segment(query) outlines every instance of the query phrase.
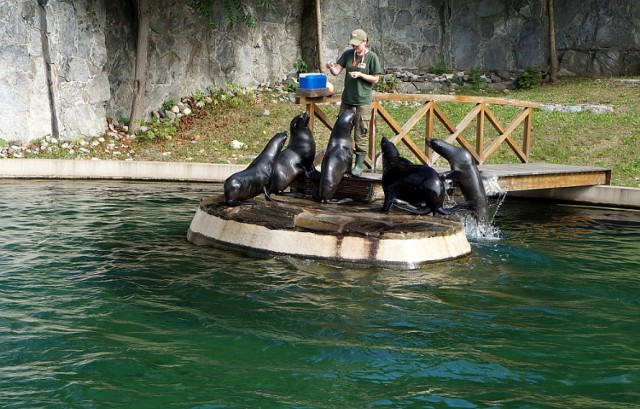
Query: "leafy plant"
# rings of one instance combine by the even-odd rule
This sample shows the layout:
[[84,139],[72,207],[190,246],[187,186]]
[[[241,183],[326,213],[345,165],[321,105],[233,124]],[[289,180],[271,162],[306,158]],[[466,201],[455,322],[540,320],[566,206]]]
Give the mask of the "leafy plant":
[[[247,4],[248,0],[223,0],[222,4],[224,19],[232,25],[242,22],[249,27],[256,27],[256,22],[247,11],[248,7]],[[216,15],[214,11],[214,4],[215,0],[189,0],[189,4],[197,11],[206,18],[210,27],[216,30],[216,25],[214,21]],[[273,4],[268,0],[254,0],[258,5],[266,9],[274,9]]]
[[287,92],[292,93],[290,92],[295,92],[299,87],[299,83],[294,80],[295,79],[289,78],[284,81],[283,85],[283,89]]
[[468,76],[468,80],[467,82],[473,87],[479,87],[479,86],[483,81],[482,76],[482,72],[479,67],[473,66],[470,70]]
[[294,63],[294,67],[298,73],[306,73],[308,70],[308,66],[307,62],[303,59],[299,59]]
[[153,122],[149,125],[149,129],[144,133],[140,135],[140,138],[144,140],[154,140],[158,139],[167,140],[171,140],[177,131],[176,121],[167,119],[156,119],[154,118]]
[[197,103],[198,102],[203,102],[206,100],[207,96],[207,95],[205,92],[201,91],[196,91],[192,96],[193,101]]
[[439,55],[438,60],[437,66],[433,66],[428,69],[428,72],[435,75],[440,75],[448,73],[450,73],[451,70],[448,68],[443,55]]
[[537,87],[541,85],[541,76],[540,71],[538,67],[528,67],[523,73],[518,76],[514,82],[514,86],[518,89],[531,89]]
[[225,87],[216,89],[210,89],[212,101],[213,105],[229,105],[237,107],[244,104],[244,99],[241,97],[248,95],[247,91],[242,87],[236,84],[231,83],[227,83]]
[[165,101],[162,106],[162,110],[171,110],[174,105],[175,107],[176,103],[175,101],[170,99],[170,100]]

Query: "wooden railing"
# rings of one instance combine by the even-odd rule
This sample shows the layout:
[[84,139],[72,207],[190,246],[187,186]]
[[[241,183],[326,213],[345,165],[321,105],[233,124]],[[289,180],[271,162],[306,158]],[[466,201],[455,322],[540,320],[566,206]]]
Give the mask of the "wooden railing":
[[[522,163],[528,162],[530,151],[533,109],[539,108],[537,103],[498,98],[465,96],[413,94],[397,94],[375,93],[372,105],[372,113],[369,134],[369,147],[366,162],[371,167],[375,167],[376,147],[378,124],[378,119],[384,121],[395,134],[390,140],[396,145],[401,142],[423,163],[431,164],[439,157],[426,146],[421,147],[410,137],[409,132],[424,119],[424,138],[434,138],[434,121],[438,120],[444,127],[447,133],[446,141],[450,143],[456,142],[470,152],[480,165],[505,142]],[[333,123],[317,104],[340,101],[339,96],[330,97],[298,97],[296,103],[305,104],[311,117],[311,127],[317,117],[327,128],[332,129]],[[419,103],[419,109],[401,126],[382,104],[387,101]],[[439,103],[472,103],[472,108],[456,126],[445,113]],[[507,124],[503,125],[492,110],[492,106],[506,106],[518,108],[521,112]],[[498,135],[485,147],[485,124],[488,120]],[[475,123],[475,145],[465,138],[462,132]],[[516,143],[513,134],[521,124],[523,133],[521,144]]]

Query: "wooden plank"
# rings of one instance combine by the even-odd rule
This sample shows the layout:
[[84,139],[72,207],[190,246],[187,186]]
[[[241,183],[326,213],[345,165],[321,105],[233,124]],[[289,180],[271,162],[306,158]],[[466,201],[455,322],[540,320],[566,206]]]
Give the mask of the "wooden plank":
[[412,139],[408,137],[408,133],[415,125],[426,113],[430,111],[430,106],[425,105],[415,113],[402,127],[399,133],[392,140],[395,145],[400,139],[422,163],[427,163],[428,159],[424,152],[414,143]]
[[[348,198],[358,202],[370,202],[374,200],[373,193],[375,184],[381,184],[381,177],[344,177],[341,181],[335,194],[334,199],[338,200]],[[291,185],[291,190],[299,192],[304,192],[306,196],[311,197],[313,196],[311,190],[313,187],[303,180],[295,180]]]
[[521,107],[539,108],[541,103],[493,97],[484,97],[457,95],[417,94],[376,93],[374,93],[374,100],[381,101],[414,102],[425,102],[429,101],[450,102],[472,103],[475,104],[481,103],[497,105],[505,105]]
[[332,91],[328,88],[318,88],[314,89],[298,88],[296,91],[296,97],[306,97],[310,98],[325,97],[332,95]]
[[341,98],[340,95],[335,95],[330,96],[311,97],[301,96],[296,96],[296,104],[308,105],[309,104],[333,103],[340,102]]
[[559,164],[547,163],[529,163],[519,164],[485,164],[478,167],[481,171],[493,173],[499,176],[528,175],[529,174],[535,175],[539,174],[560,173],[596,172],[608,170],[607,168],[603,168],[590,166],[580,166]]
[[605,172],[583,172],[585,173],[555,174],[520,175],[518,176],[507,176],[499,177],[498,182],[500,187],[506,191],[512,191],[531,190],[556,188],[582,186],[601,185],[607,184],[607,177]]
[[475,151],[478,153],[479,157],[478,163],[483,163],[487,156],[483,155],[482,149],[484,145],[484,130],[485,116],[485,112],[489,110],[484,102],[483,104],[480,104],[480,110],[477,115],[476,134],[476,146]]
[[[611,178],[611,169],[586,166],[576,166],[542,163],[528,164],[502,164],[482,165],[478,167],[483,177],[496,176],[500,187],[506,192],[517,191],[601,185],[609,185]],[[359,202],[370,202],[384,199],[384,194],[381,185],[381,173],[365,172],[362,177],[343,178],[336,194],[335,199],[350,198]],[[311,196],[305,181],[297,181],[291,187],[299,191],[305,191]],[[440,173],[449,170],[449,167],[438,166],[434,168]]]
[[[316,117],[330,130],[332,130],[335,123],[330,119],[328,117],[320,108],[316,105],[314,109],[313,108],[314,116]],[[313,131],[313,127],[311,126],[313,122],[314,121],[310,120],[310,127]]]
[[495,122],[491,121],[494,126],[501,134],[484,152],[482,156],[486,158],[492,154],[499,146],[505,139],[512,149],[519,157],[523,162],[527,160],[524,153],[517,145],[511,136],[512,133],[518,125],[526,119],[529,115],[529,110],[524,110],[505,128],[503,130],[498,121],[494,118]]
[[480,163],[481,159],[479,155],[475,151],[471,145],[461,136],[462,133],[471,122],[476,118],[478,114],[482,111],[481,104],[477,104],[459,123],[455,132],[447,138],[446,142],[451,143],[455,140],[473,156],[476,162]]
[[[375,93],[372,105],[372,116],[370,127],[368,155],[365,159],[367,165],[375,167],[376,122],[378,117],[382,118],[392,129],[397,134],[391,142],[396,143],[401,140],[409,149],[417,159],[423,163],[432,163],[438,159],[438,155],[433,153],[427,146],[421,148],[412,140],[408,133],[423,116],[427,115],[426,122],[425,137],[433,137],[433,117],[437,117],[450,133],[447,142],[457,142],[472,155],[477,163],[483,163],[504,141],[522,162],[527,162],[530,148],[532,109],[541,106],[537,103],[498,98],[452,95],[397,94]],[[327,128],[332,129],[333,125],[317,104],[340,101],[340,96],[317,96],[314,92],[325,93],[317,90],[304,90],[296,93],[296,104],[306,104],[311,118],[310,127],[312,131],[316,117],[322,121]],[[389,114],[380,103],[382,101],[407,101],[424,102],[423,106],[402,126]],[[435,101],[461,103],[471,103],[476,104],[457,126],[453,125],[449,119],[437,105]],[[505,129],[487,107],[488,104],[501,105],[524,108],[523,113]],[[485,117],[497,128],[501,134],[492,145],[484,149],[485,138],[484,131]],[[476,144],[475,149],[461,134],[470,124],[476,118],[476,126],[475,130]],[[524,122],[523,145],[521,149],[510,134],[520,122]]]
[[[540,108],[540,103],[493,97],[482,97],[455,95],[408,94],[380,93],[376,92],[373,97],[374,101],[420,102],[426,103],[430,101],[443,102],[450,102],[471,103],[475,104],[479,103],[483,103],[495,105],[506,105],[519,107]],[[341,102],[341,95],[335,94],[331,96],[309,97],[296,95],[296,103],[299,104]]]
[[525,157],[524,161],[527,162],[530,154],[531,132],[532,132],[533,120],[532,122],[533,110],[530,108],[525,108],[528,114],[524,121],[523,142],[524,153]]

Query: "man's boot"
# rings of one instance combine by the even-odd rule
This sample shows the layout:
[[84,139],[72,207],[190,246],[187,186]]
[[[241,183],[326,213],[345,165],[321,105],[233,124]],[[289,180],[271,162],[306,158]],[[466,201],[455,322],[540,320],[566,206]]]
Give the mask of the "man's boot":
[[364,154],[356,153],[355,165],[352,170],[352,175],[356,176],[360,176],[365,166],[364,162],[365,160],[365,156]]

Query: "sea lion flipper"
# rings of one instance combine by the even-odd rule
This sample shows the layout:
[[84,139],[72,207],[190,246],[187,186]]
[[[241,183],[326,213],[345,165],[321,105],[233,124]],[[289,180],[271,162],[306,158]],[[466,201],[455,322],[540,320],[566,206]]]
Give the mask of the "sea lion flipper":
[[441,207],[437,212],[443,215],[451,215],[463,210],[474,210],[475,208],[474,203],[471,201],[466,201],[466,202],[456,205],[450,208],[445,208]]
[[463,209],[449,208],[445,208],[441,207],[437,209],[437,213],[441,215],[452,215],[456,213],[460,210],[462,210]]
[[447,179],[456,181],[461,179],[463,177],[463,173],[459,170],[455,169],[457,170],[452,170],[444,172],[440,175],[443,179]]
[[263,189],[266,200],[281,203],[283,203],[283,201],[274,198],[270,195],[269,190],[267,186],[266,185]]
[[349,198],[344,198],[342,199],[335,199],[323,200],[322,203],[331,204],[335,204],[339,205],[347,203],[353,202],[353,199]]
[[393,206],[395,206],[402,210],[404,210],[413,214],[419,215],[423,215],[428,214],[433,212],[432,208],[427,206],[419,208],[401,200],[395,199],[393,202]]

